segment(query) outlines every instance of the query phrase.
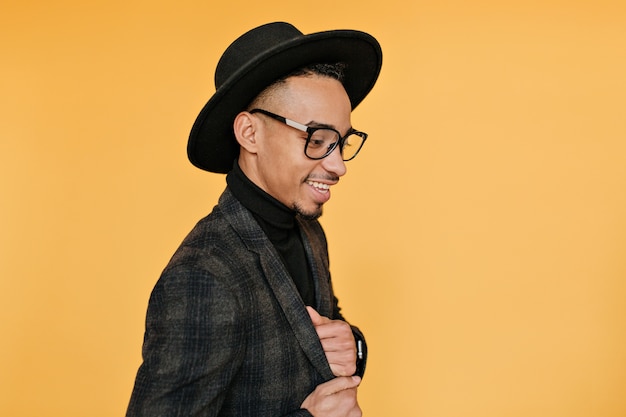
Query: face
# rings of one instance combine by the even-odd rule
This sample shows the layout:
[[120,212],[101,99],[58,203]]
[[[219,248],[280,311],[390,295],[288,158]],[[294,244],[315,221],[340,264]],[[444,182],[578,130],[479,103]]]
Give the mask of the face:
[[[304,150],[307,134],[261,114],[256,113],[251,115],[255,128],[255,154],[241,153],[250,160],[239,163],[248,177],[265,191],[284,204],[307,218],[318,218],[322,213],[322,208],[331,196],[331,189],[347,171],[338,146],[325,159],[313,160],[306,157]],[[340,82],[331,78],[314,75],[288,78],[284,84],[262,104],[264,109],[311,127],[323,125],[337,129],[343,136],[351,127],[350,117],[351,109],[349,98]]]

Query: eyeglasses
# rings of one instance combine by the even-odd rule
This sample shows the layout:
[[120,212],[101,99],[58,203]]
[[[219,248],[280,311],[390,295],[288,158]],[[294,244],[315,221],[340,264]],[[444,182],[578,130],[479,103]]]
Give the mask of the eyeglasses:
[[344,137],[335,129],[328,127],[313,127],[302,124],[262,109],[255,108],[249,111],[249,113],[260,113],[283,123],[291,127],[306,133],[308,135],[305,143],[304,152],[307,157],[314,160],[319,160],[324,158],[331,154],[338,145],[344,162],[354,159],[362,147],[368,136],[366,133],[350,129]]

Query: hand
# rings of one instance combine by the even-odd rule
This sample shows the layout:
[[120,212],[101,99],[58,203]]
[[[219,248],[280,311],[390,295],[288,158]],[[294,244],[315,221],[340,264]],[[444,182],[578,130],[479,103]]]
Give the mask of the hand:
[[357,376],[351,377],[339,377],[319,385],[316,388],[302,403],[301,408],[308,410],[314,417],[361,417],[362,413],[357,401],[357,388],[361,382],[361,378]]
[[323,348],[330,366],[331,370],[335,376],[352,376],[356,371],[356,346],[354,336],[348,323],[342,320],[332,320],[326,317],[320,316],[315,309],[307,306],[307,310],[310,316]]

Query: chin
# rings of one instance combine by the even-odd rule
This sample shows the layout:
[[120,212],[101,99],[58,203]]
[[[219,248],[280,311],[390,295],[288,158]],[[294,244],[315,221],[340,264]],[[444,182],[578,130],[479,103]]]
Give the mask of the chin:
[[303,218],[307,220],[315,220],[322,216],[323,210],[323,206],[319,205],[316,209],[312,210],[307,210],[300,206],[296,204],[294,204],[294,209],[298,214],[301,218]]

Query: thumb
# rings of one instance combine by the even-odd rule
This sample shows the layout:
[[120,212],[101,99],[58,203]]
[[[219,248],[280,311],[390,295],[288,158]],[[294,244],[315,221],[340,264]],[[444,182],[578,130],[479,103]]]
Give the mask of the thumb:
[[322,325],[325,321],[323,317],[313,308],[309,306],[306,307],[306,308],[309,315],[312,321],[314,326]]

